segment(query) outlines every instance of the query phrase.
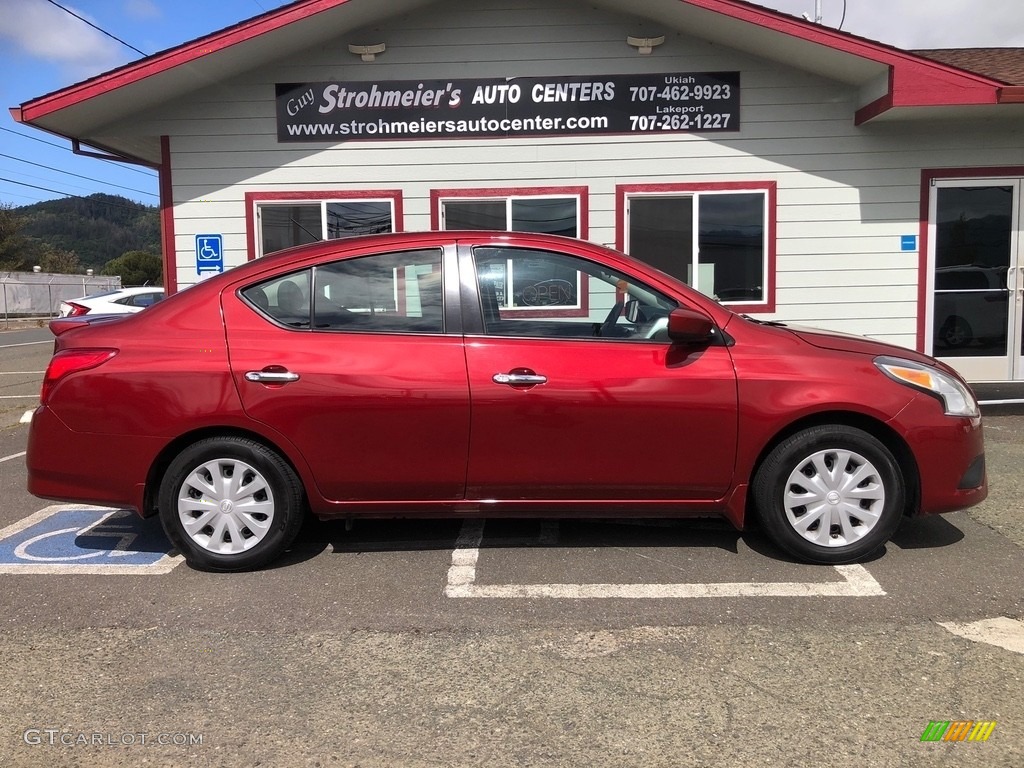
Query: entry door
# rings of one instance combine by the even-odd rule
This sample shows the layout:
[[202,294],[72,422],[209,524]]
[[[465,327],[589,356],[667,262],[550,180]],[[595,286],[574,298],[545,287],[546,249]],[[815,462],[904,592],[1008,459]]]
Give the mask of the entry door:
[[930,201],[929,276],[931,302],[928,329],[931,354],[954,367],[970,381],[1000,381],[1024,378],[1022,365],[1024,277],[1022,271],[1020,227],[1020,179],[938,180],[933,187]]

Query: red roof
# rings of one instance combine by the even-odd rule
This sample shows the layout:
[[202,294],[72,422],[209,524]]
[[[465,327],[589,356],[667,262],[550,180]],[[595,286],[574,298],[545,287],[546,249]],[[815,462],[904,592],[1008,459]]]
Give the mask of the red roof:
[[[683,7],[675,17],[689,24],[688,31],[711,36],[710,26],[718,25],[719,43],[730,44],[730,32],[742,28],[746,33],[744,45],[754,45],[756,54],[772,57],[791,66],[800,66],[827,75],[857,71],[864,72],[864,63],[890,73],[887,93],[857,111],[858,124],[897,107],[956,106],[1000,103],[1003,81],[985,73],[971,72],[943,60],[938,54],[928,58],[816,24],[742,0],[677,0]],[[155,90],[142,82],[157,76],[173,75],[180,87],[195,87],[200,65],[212,77],[227,71],[217,66],[226,55],[235,62],[249,54],[254,67],[281,53],[270,44],[257,45],[262,37],[269,39],[294,24],[323,18],[320,28],[328,27],[350,0],[298,0],[293,3],[197,39],[144,58],[85,81],[29,101],[11,110],[15,120],[74,137],[84,118],[78,108],[94,100],[107,118],[139,108],[130,95],[144,95],[132,88]],[[644,0],[630,3],[604,0],[603,5],[620,6],[625,12],[644,14]],[[379,3],[381,14],[395,11],[398,4]],[[117,109],[111,110],[107,98],[123,94]],[[857,85],[869,85],[867,73]],[[655,14],[665,6],[654,5],[650,13]],[[831,69],[818,68],[827,61]],[[88,126],[78,131],[87,134]]]

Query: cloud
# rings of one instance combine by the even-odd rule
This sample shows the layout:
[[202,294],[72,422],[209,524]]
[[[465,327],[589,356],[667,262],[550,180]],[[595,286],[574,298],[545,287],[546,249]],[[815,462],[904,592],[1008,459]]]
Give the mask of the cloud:
[[[861,0],[845,0],[846,16],[842,27],[843,31],[906,49],[957,47],[979,47],[1024,46],[1024,4],[1017,2],[996,3],[973,0],[931,0],[927,4],[917,0],[887,0],[882,10],[879,3],[866,3]],[[814,0],[755,0],[758,4],[798,16],[802,13],[813,14]],[[844,0],[822,0],[822,23],[835,29],[843,18]]]
[[126,0],[124,7],[125,13],[135,19],[144,20],[150,20],[162,17],[162,13],[159,7],[150,0]]
[[[17,19],[17,23],[4,23],[0,28],[0,37],[7,37],[23,52],[34,58],[62,67],[66,73],[77,78],[85,78],[113,68],[133,58],[129,50],[54,5],[36,0],[0,0],[3,16],[7,19]],[[88,14],[72,6],[67,7],[84,18],[89,18]]]

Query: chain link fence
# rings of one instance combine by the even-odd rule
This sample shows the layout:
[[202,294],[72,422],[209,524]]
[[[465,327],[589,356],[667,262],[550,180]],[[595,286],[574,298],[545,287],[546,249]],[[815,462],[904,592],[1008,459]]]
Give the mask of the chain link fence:
[[0,284],[3,288],[2,307],[4,328],[9,328],[13,321],[44,320],[57,316],[61,302],[101,292],[121,289],[121,276],[72,275],[35,272],[0,272]]

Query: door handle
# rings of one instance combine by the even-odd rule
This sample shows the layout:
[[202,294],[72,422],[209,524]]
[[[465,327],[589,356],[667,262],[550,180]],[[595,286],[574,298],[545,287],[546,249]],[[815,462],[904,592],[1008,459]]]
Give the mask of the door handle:
[[512,386],[530,386],[547,383],[547,377],[542,375],[522,373],[496,373],[491,377],[494,383]]
[[268,384],[282,384],[297,381],[301,377],[297,373],[286,371],[250,371],[244,374],[247,381]]

